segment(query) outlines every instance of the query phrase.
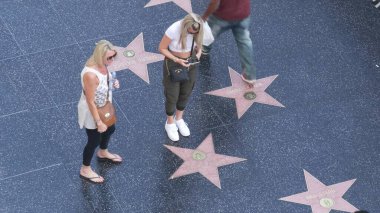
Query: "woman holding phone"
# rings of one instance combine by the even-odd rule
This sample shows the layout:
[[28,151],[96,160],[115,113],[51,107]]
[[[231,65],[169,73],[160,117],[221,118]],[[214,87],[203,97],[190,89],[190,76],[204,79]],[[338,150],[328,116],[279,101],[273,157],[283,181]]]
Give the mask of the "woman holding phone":
[[[178,129],[182,136],[190,136],[190,131],[183,118],[183,114],[194,86],[197,74],[196,66],[194,65],[200,58],[202,52],[203,34],[203,20],[199,15],[191,13],[187,15],[182,19],[172,24],[166,31],[159,45],[159,50],[165,57],[163,69],[163,82],[165,98],[165,109],[167,117],[165,125],[165,129],[169,138],[173,141],[179,141]],[[175,82],[171,80],[167,64],[167,60],[171,60],[189,69],[189,80],[184,82]],[[192,45],[196,48],[195,58],[190,59],[192,55]]]

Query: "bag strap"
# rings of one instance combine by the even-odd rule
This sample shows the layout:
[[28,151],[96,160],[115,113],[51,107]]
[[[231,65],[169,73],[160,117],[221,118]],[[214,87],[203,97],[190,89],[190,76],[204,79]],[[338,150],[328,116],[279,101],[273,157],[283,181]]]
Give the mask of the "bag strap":
[[191,48],[190,52],[191,50],[190,57],[193,57],[194,52],[193,54],[194,46],[194,36],[193,38],[193,43],[191,44]]
[[170,76],[170,72],[168,67],[168,63],[166,62],[170,59],[166,59],[164,60],[166,65],[166,69],[168,73],[168,76]]
[[193,37],[191,49],[191,57],[193,55],[193,51],[194,43],[194,37]]
[[[107,67],[106,66],[107,74],[107,83],[108,87],[110,87],[109,76],[110,74]],[[110,88],[108,88],[106,99],[106,101],[108,101]],[[112,84],[111,86],[113,86]]]

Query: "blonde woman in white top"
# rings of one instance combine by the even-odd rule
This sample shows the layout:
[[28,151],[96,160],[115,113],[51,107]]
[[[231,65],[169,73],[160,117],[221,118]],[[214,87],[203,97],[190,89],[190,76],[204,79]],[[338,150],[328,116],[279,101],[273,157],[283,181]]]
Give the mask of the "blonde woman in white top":
[[[85,67],[82,71],[81,76],[83,91],[78,106],[78,121],[81,128],[85,127],[88,138],[88,140],[83,152],[83,162],[80,172],[80,177],[93,183],[103,183],[104,179],[92,170],[90,163],[96,148],[100,146],[97,156],[98,160],[104,161],[108,161],[112,163],[121,163],[122,159],[119,155],[108,152],[108,143],[112,134],[115,130],[115,125],[108,127],[101,121],[96,107],[101,107],[105,105],[107,97],[107,93],[109,93],[108,101],[112,101],[112,91],[109,91],[107,77],[111,77],[108,71],[107,66],[111,64],[117,53],[110,41],[102,40],[97,43],[93,53],[86,63]],[[119,82],[116,80],[113,85],[115,88],[119,88]]]
[[[163,80],[165,99],[165,107],[167,118],[165,129],[169,138],[173,141],[179,141],[178,129],[182,136],[190,136],[190,131],[183,118],[183,114],[189,98],[192,92],[195,83],[197,71],[195,65],[189,65],[187,60],[191,55],[191,47],[194,38],[194,46],[196,50],[196,56],[199,61],[201,55],[203,38],[203,21],[199,15],[191,13],[182,19],[172,24],[166,31],[159,45],[159,50],[165,57],[163,69]],[[166,65],[169,60],[171,60],[183,66],[189,68],[189,80],[185,82],[172,82],[169,75],[169,72]]]

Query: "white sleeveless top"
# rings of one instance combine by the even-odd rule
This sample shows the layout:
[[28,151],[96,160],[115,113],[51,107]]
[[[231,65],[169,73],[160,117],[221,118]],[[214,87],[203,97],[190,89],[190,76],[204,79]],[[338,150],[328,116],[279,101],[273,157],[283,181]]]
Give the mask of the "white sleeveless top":
[[[95,104],[97,107],[101,107],[105,105],[106,101],[107,94],[109,89],[108,85],[107,76],[102,74],[98,71],[92,68],[85,66],[81,73],[81,80],[82,88],[83,88],[84,88],[83,77],[85,73],[90,72],[96,74],[96,75],[99,80],[99,84],[96,90],[95,95]],[[82,89],[82,93],[78,104],[78,122],[81,129],[84,127],[88,129],[96,129],[97,127],[94,119],[89,109],[86,99],[85,95]],[[109,95],[108,99],[111,103],[112,101],[112,91],[109,91]],[[108,73],[109,78],[111,78],[110,74]]]

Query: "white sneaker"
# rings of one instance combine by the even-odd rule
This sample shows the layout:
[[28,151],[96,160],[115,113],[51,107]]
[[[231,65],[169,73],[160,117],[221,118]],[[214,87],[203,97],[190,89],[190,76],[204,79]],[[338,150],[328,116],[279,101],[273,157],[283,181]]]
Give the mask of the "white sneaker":
[[175,123],[171,124],[168,124],[166,120],[165,129],[170,140],[174,141],[175,142],[179,140],[178,128],[177,127]]
[[183,119],[179,119],[181,120],[175,120],[176,126],[178,127],[179,131],[181,134],[181,135],[185,137],[190,136],[190,131],[187,125],[187,123],[185,123]]

